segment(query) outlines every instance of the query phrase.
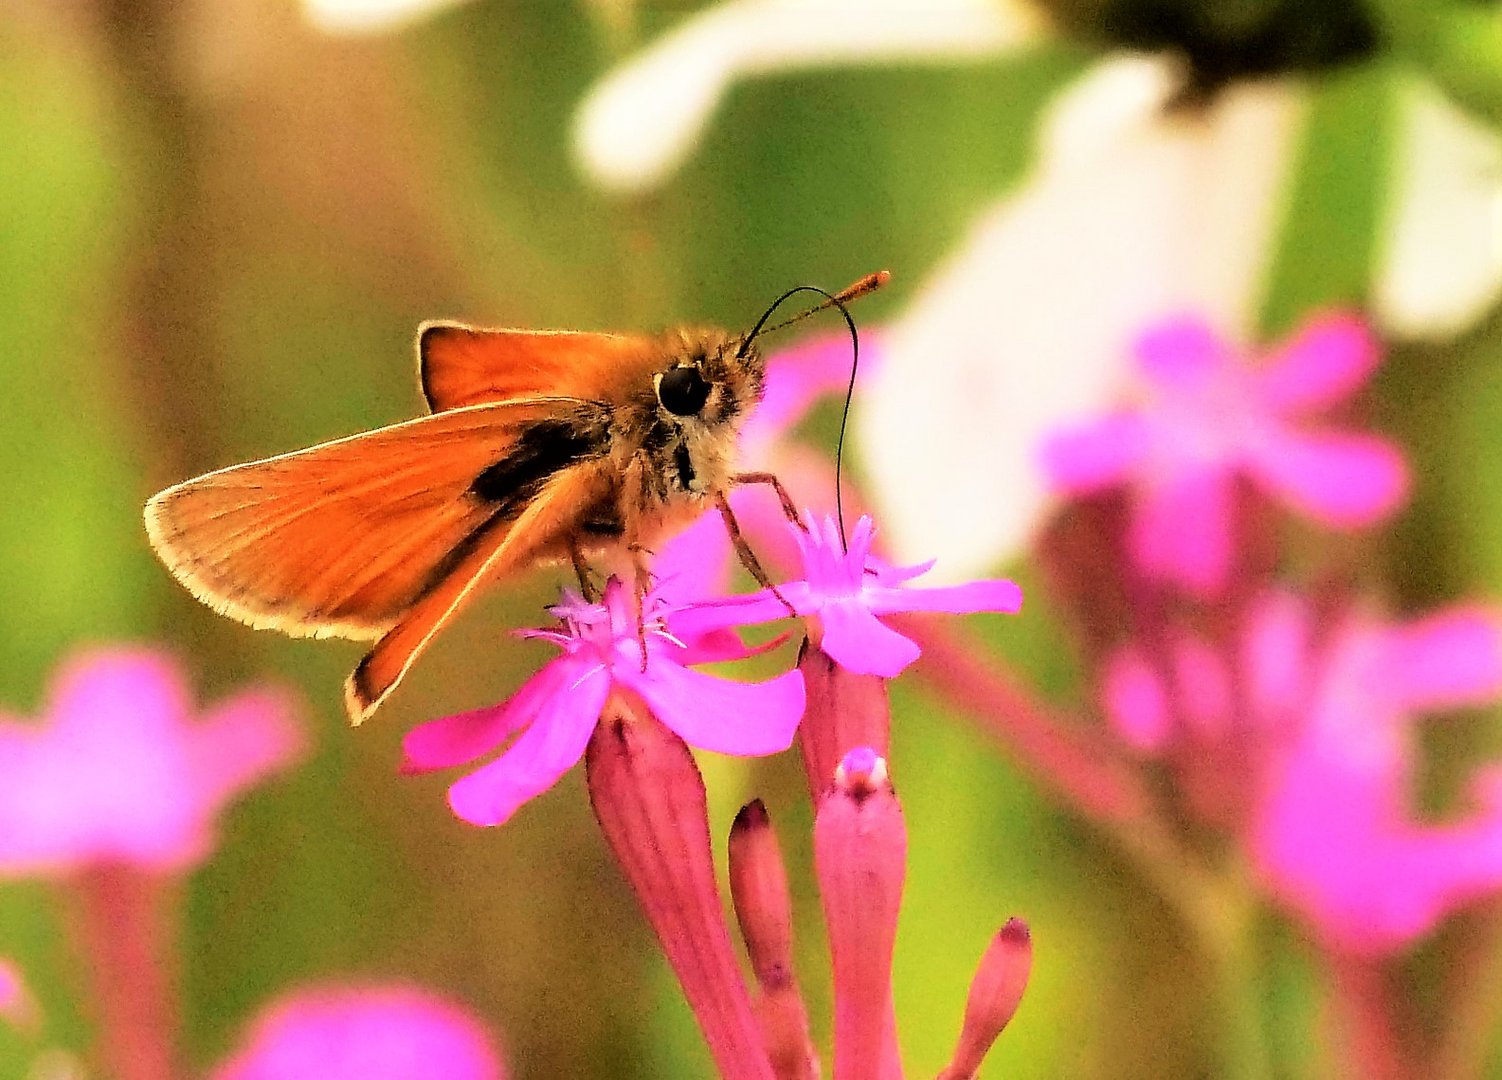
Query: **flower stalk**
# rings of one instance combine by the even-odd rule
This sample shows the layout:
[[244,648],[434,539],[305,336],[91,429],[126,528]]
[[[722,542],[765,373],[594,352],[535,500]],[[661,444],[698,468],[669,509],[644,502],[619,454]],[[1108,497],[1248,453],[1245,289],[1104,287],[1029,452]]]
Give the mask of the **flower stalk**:
[[701,776],[685,743],[661,725],[632,692],[615,689],[608,698],[585,754],[588,784],[595,815],[622,870],[637,895],[698,1022],[720,1074],[727,1080],[775,1080],[738,965],[714,876],[705,791]]

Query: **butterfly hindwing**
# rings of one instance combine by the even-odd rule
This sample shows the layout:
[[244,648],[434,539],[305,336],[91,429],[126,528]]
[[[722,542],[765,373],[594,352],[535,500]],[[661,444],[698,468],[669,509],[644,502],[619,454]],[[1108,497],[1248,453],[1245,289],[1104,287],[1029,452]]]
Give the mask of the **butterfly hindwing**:
[[173,574],[200,599],[240,621],[301,636],[381,637],[425,597],[518,526],[530,503],[558,475],[607,451],[608,409],[597,404],[564,398],[535,398],[456,409],[213,473],[165,490],[147,503],[146,522],[151,541]]

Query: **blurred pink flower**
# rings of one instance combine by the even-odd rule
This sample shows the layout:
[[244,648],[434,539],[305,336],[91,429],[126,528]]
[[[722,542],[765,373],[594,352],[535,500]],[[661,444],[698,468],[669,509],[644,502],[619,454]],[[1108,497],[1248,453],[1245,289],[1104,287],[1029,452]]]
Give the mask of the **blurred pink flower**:
[[1044,467],[1059,490],[1079,494],[1126,484],[1133,493],[1128,543],[1142,571],[1208,596],[1225,587],[1233,561],[1235,481],[1246,476],[1267,495],[1332,528],[1369,525],[1391,514],[1406,496],[1409,476],[1399,451],[1375,436],[1310,427],[1307,417],[1348,397],[1365,382],[1378,359],[1377,346],[1360,320],[1342,314],[1314,319],[1261,366],[1251,366],[1199,319],[1186,317],[1160,325],[1140,338],[1135,354],[1145,386],[1141,402],[1094,423],[1053,435],[1043,446]]
[[1015,613],[1021,609],[1022,592],[1014,582],[997,579],[940,587],[909,587],[907,583],[930,570],[933,562],[895,568],[870,553],[875,530],[870,516],[862,516],[852,530],[847,550],[833,516],[820,520],[806,511],[804,528],[787,522],[787,529],[798,545],[804,578],[777,586],[782,599],[768,591],[704,604],[683,614],[688,625],[710,626],[727,617],[740,624],[773,620],[788,614],[783,599],[800,615],[815,621],[814,637],[821,650],[850,672],[893,678],[920,656],[916,643],[883,624],[877,616],[918,611],[969,613],[984,611]]
[[[1303,720],[1272,762],[1254,822],[1253,849],[1258,866],[1272,890],[1305,915],[1325,936],[1346,948],[1373,951],[1396,948],[1432,929],[1450,911],[1502,887],[1502,767],[1489,767],[1472,786],[1473,810],[1440,823],[1421,821],[1412,807],[1416,744],[1415,724],[1418,713],[1497,702],[1502,695],[1502,615],[1458,606],[1416,622],[1388,626],[1354,618],[1337,627],[1318,657],[1305,653],[1305,669],[1263,672],[1268,685],[1290,687],[1305,679],[1310,691]],[[1267,631],[1306,641],[1312,632],[1307,613],[1284,612],[1284,625]],[[1273,653],[1294,654],[1271,640]]]
[[123,863],[154,870],[180,870],[202,860],[213,847],[216,815],[230,800],[268,774],[291,764],[303,751],[303,737],[293,721],[294,705],[287,693],[269,689],[244,690],[194,721],[188,689],[179,666],[164,653],[144,648],[114,648],[82,654],[65,665],[52,684],[47,712],[40,725],[0,717],[0,877],[70,873],[98,863]]
[[8,960],[0,958],[0,1018],[14,1024],[29,1024],[33,1019],[33,1005],[24,983],[16,966]]
[[644,666],[633,598],[618,578],[607,582],[602,604],[591,604],[571,592],[552,611],[562,621],[562,629],[523,631],[523,636],[548,640],[564,651],[502,704],[431,721],[412,730],[404,740],[405,772],[418,772],[467,764],[501,746],[510,736],[519,735],[500,757],[452,785],[449,802],[458,816],[476,825],[501,825],[526,801],[552,786],[582,755],[609,695],[618,688],[636,692],[661,722],[695,748],[746,756],[775,753],[790,746],[804,707],[802,675],[794,670],[761,683],[743,683],[694,672],[688,664],[745,658],[755,652],[717,633],[734,622],[723,618],[701,635],[684,640],[676,635],[677,613],[651,592],[643,601],[647,662]]
[[416,987],[386,986],[365,988],[304,989],[277,1002],[254,1023],[245,1047],[210,1075],[213,1080],[501,1080],[506,1074],[485,1030],[469,1012],[428,991]]
[[1202,642],[1188,639],[1169,649],[1166,676],[1137,650],[1119,653],[1108,666],[1104,706],[1116,727],[1141,748],[1157,751],[1186,742],[1240,739],[1241,760],[1253,779],[1248,841],[1258,871],[1268,890],[1305,917],[1327,941],[1346,949],[1376,951],[1398,948],[1429,931],[1453,908],[1502,889],[1502,765],[1484,770],[1472,785],[1473,810],[1440,823],[1422,820],[1412,806],[1418,713],[1495,702],[1502,694],[1502,613],[1459,606],[1411,623],[1386,624],[1353,615],[1318,631],[1310,607],[1290,595],[1274,595],[1257,604],[1249,620],[1233,665]]

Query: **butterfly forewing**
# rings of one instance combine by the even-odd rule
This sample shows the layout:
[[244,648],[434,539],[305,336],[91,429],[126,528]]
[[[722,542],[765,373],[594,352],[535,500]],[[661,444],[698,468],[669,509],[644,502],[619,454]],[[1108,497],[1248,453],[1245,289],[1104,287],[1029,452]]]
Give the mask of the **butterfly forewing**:
[[[376,638],[390,630],[409,610],[463,566],[479,546],[495,546],[555,473],[606,449],[603,407],[556,396],[461,408],[202,476],[159,493],[146,507],[150,539],[174,575],[196,595],[216,609],[249,624],[298,635]],[[517,465],[518,447],[528,450]]]
[[425,398],[434,412],[472,405],[540,395],[562,395],[588,400],[616,400],[622,386],[631,386],[644,363],[648,364],[659,349],[651,339],[642,336],[570,331],[534,331],[511,329],[482,329],[456,323],[434,322],[423,324],[418,336],[419,374]]

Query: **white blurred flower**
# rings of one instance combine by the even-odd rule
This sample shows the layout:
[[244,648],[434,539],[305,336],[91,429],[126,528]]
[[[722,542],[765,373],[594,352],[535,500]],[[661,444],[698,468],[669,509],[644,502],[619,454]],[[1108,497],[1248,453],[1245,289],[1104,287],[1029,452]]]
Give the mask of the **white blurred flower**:
[[865,62],[985,59],[1033,38],[1040,24],[1031,8],[993,0],[729,0],[689,19],[611,73],[594,88],[580,107],[574,139],[576,154],[585,172],[602,187],[624,190],[644,189],[661,181],[688,157],[728,87],[739,78],[799,69]]
[[[1290,165],[1303,135],[1308,83],[1292,78],[1233,83],[1203,109],[1169,107],[1184,75],[1165,57],[1119,55],[1100,62],[1054,102],[1043,124],[1038,159],[1026,182],[989,208],[889,330],[883,369],[869,384],[858,418],[870,489],[898,558],[938,555],[940,572],[957,577],[974,574],[1021,550],[1047,505],[1034,455],[1040,436],[1064,420],[1099,409],[1119,389],[1132,337],[1163,315],[1193,307],[1231,335],[1248,334],[1282,215]],[[574,140],[584,169],[604,187],[643,188],[663,179],[691,153],[716,102],[737,78],[821,63],[993,56],[1033,37],[1037,26],[1004,6],[948,0],[934,16],[896,0],[856,17],[856,0],[729,0],[689,20],[600,81],[581,106]],[[1405,89],[1382,258],[1372,286],[1373,315],[1390,333],[1452,335],[1486,313],[1502,292],[1502,150],[1495,134],[1462,116],[1429,87]]]
[[1395,333],[1413,337],[1458,334],[1493,306],[1502,290],[1502,136],[1464,114],[1430,84],[1411,78],[1399,87],[1400,132],[1391,179],[1393,198],[1389,206],[1380,271],[1374,286],[1373,305],[1384,325]]
[[1178,82],[1166,62],[1136,58],[1107,61],[1055,102],[1045,120],[1040,158],[1031,181],[990,209],[886,333],[886,361],[863,395],[859,429],[873,496],[898,557],[925,550],[946,575],[970,575],[1021,549],[1044,514],[1047,494],[1034,456],[1042,437],[1066,421],[1101,409],[1121,388],[1129,344],[1142,327],[1165,315],[1193,308],[1233,334],[1249,330],[1291,156],[1287,135],[1302,115],[1301,95],[1285,84],[1265,83],[1230,89],[1204,112],[1162,113]]
[[462,0],[303,0],[302,6],[305,17],[315,28],[333,34],[371,33],[396,29],[458,4]]

